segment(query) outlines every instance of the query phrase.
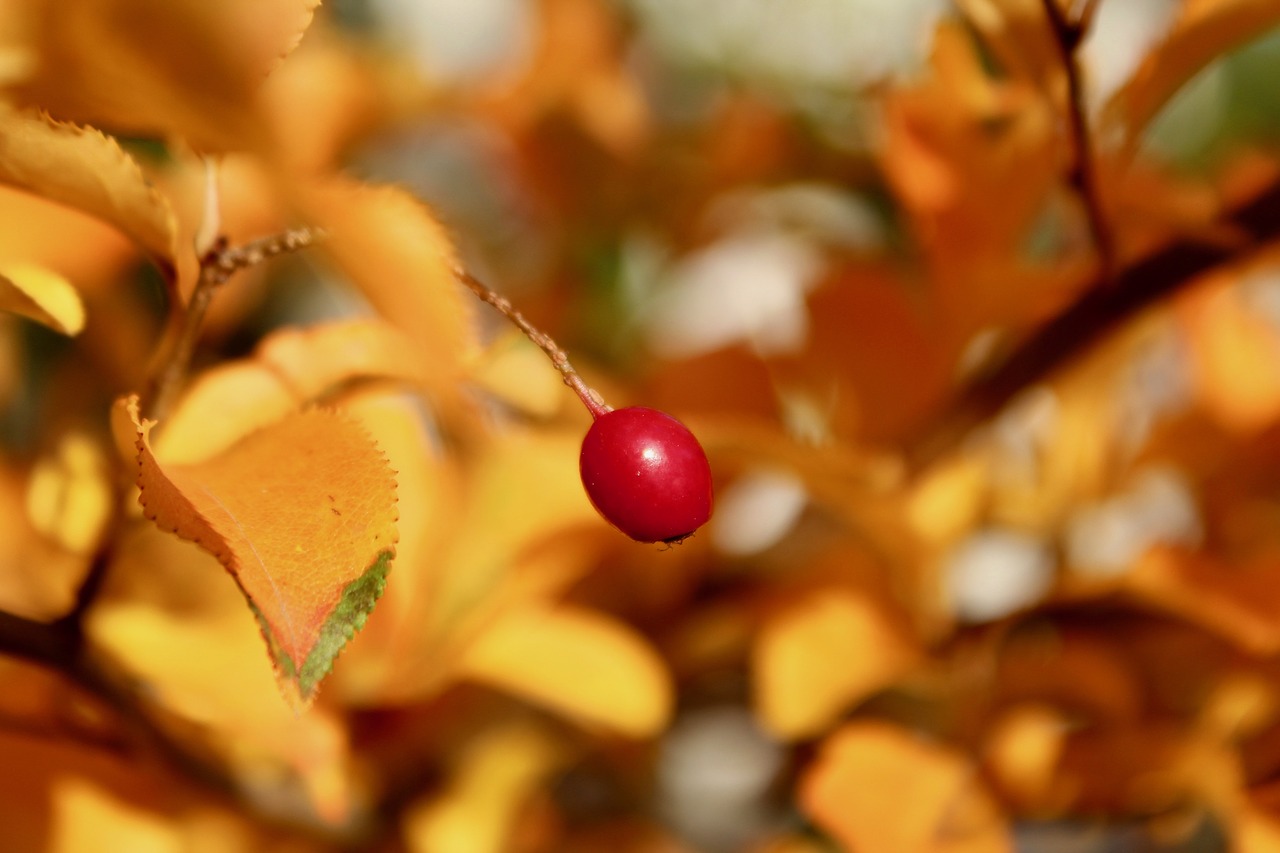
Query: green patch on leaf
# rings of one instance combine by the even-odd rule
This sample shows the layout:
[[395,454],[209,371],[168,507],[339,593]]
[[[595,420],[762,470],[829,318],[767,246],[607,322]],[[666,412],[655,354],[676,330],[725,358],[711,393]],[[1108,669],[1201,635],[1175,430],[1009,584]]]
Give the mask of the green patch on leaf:
[[319,684],[331,671],[333,662],[345,646],[363,626],[386,585],[386,579],[394,557],[394,551],[386,550],[380,552],[372,565],[359,577],[346,586],[336,607],[320,629],[318,639],[304,662],[300,672],[294,660],[277,642],[263,613],[249,599],[249,605],[267,642],[281,682],[294,684],[303,703],[311,701]]
[[345,587],[338,605],[321,628],[318,638],[297,676],[299,690],[304,700],[309,700],[320,682],[331,670],[333,661],[358,630],[362,627],[384,589],[394,555],[392,550],[383,550],[364,573]]

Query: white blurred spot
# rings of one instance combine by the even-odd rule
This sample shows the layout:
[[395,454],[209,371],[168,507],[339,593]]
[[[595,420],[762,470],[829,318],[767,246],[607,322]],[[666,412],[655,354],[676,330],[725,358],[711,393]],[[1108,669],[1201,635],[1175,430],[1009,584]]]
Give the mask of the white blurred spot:
[[779,233],[745,233],[728,236],[679,262],[654,293],[646,323],[649,341],[658,354],[674,358],[695,356],[743,340],[763,356],[794,351],[802,346],[809,330],[805,294],[815,283],[824,263],[818,250],[808,242]]
[[944,560],[942,568],[944,589],[956,618],[965,622],[983,622],[998,619],[1037,602],[1049,592],[1054,582],[1055,561],[1046,543],[1037,537],[1017,530],[993,528],[976,532],[960,542]]
[[766,806],[769,790],[782,766],[784,755],[780,745],[768,738],[756,724],[748,710],[734,705],[693,711],[683,716],[671,729],[662,743],[658,767],[658,803],[661,814],[679,833],[705,850],[736,850],[766,829],[771,817]]
[[1037,385],[1026,390],[1007,405],[993,421],[990,428],[989,438],[999,456],[999,464],[995,472],[1003,480],[1022,483],[1034,483],[1039,476],[1041,454],[1053,438],[1059,423],[1061,406],[1055,392],[1047,386]]
[[747,189],[729,193],[715,202],[708,216],[709,223],[723,231],[751,229],[760,230],[782,230],[814,239],[826,245],[857,251],[869,251],[882,247],[886,238],[884,221],[869,202],[859,195],[834,186],[817,182],[797,182],[768,189]]
[[1092,110],[1100,108],[1131,76],[1153,47],[1167,34],[1181,5],[1180,0],[1113,0],[1099,3],[1089,32],[1081,48],[1087,89],[1087,102]]
[[1181,330],[1170,322],[1137,348],[1131,360],[1121,375],[1118,392],[1116,423],[1117,445],[1127,453],[1134,454],[1144,445],[1153,430],[1160,421],[1184,410],[1191,403],[1193,391],[1187,343]]
[[1150,547],[1157,544],[1197,545],[1204,534],[1193,491],[1182,475],[1174,469],[1153,466],[1141,472],[1126,492],[1077,511],[1068,522],[1065,537],[1066,558],[1075,571],[1097,577],[1108,577],[1123,573]]
[[927,56],[933,29],[946,4],[943,0],[789,0],[785,2],[761,2],[757,0],[630,0],[649,36],[662,50],[681,63],[731,70],[735,75],[762,78],[796,86],[858,88],[883,79],[912,72]]
[[719,495],[711,527],[711,535],[714,545],[723,553],[738,556],[758,553],[775,544],[791,530],[807,503],[807,494],[802,482],[791,474],[770,470],[764,470],[743,475]]
[[426,74],[436,81],[464,83],[487,74],[496,68],[525,60],[531,49],[534,4],[519,0],[370,0],[370,5],[381,28],[409,52]]
[[1255,269],[1246,274],[1239,284],[1242,300],[1248,309],[1268,323],[1276,333],[1280,335],[1280,265],[1267,265]]

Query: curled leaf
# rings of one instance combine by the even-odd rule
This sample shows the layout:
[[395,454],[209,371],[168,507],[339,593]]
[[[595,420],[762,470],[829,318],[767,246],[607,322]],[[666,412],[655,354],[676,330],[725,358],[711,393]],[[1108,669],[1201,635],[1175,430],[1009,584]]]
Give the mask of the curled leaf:
[[300,708],[310,700],[338,653],[364,622],[383,588],[397,539],[394,477],[383,455],[361,427],[343,416],[315,410],[291,415],[245,438],[214,459],[196,465],[163,465],[152,452],[149,435],[154,422],[139,420],[136,398],[129,403],[138,452],[140,498],[145,514],[159,525],[211,552],[235,578],[262,628],[287,697]]
[[0,159],[0,182],[78,209],[110,224],[135,241],[163,270],[174,271],[178,267],[177,221],[168,201],[151,186],[137,163],[113,139],[94,129],[55,121],[44,115],[0,109],[0,146],[5,154]]
[[571,715],[632,736],[649,736],[662,728],[669,717],[672,702],[670,678],[654,650],[630,629],[599,614],[566,608],[550,609],[537,606],[504,614],[470,648],[462,667],[470,677],[508,690]]
[[36,60],[12,91],[20,102],[41,105],[58,115],[143,135],[176,136],[201,147],[238,148],[264,144],[261,122],[255,120],[256,94],[267,74],[295,46],[310,23],[318,0],[285,0],[281,2],[238,0],[212,4],[191,0],[35,0],[27,46]]
[[64,334],[74,336],[82,330],[85,322],[85,311],[78,292],[64,277],[44,267],[32,265],[13,265],[0,270],[0,309],[26,317]]

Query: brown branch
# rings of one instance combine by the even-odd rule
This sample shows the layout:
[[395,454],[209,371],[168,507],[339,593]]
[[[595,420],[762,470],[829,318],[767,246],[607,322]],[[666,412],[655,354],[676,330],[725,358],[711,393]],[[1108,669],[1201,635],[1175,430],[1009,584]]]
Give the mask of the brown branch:
[[1068,20],[1056,0],[1042,0],[1046,16],[1058,46],[1067,86],[1065,107],[1071,143],[1072,160],[1067,179],[1083,205],[1088,227],[1098,260],[1097,281],[1104,286],[1112,283],[1116,261],[1115,245],[1103,205],[1086,113],[1083,85],[1078,58],[1078,53],[1096,11],[1096,5],[1088,2],[1077,20]]
[[223,802],[263,827],[330,844],[357,848],[372,829],[366,825],[331,827],[304,819],[287,805],[276,807],[243,788],[235,772],[194,736],[183,737],[172,732],[182,721],[166,726],[149,709],[145,688],[113,659],[91,648],[66,619],[46,624],[0,610],[0,652],[53,670],[106,706],[121,722],[128,741],[78,739],[85,746],[96,746],[114,754],[151,756],[182,780]]
[[1091,286],[1074,305],[1032,333],[1003,360],[969,382],[934,416],[908,445],[908,456],[916,471],[954,447],[970,431],[998,411],[1010,399],[1086,349],[1111,330],[1148,307],[1194,282],[1200,275],[1239,258],[1264,243],[1280,238],[1280,180],[1223,219],[1223,224],[1246,236],[1245,249],[1181,242],[1169,246],[1120,272],[1110,287]]

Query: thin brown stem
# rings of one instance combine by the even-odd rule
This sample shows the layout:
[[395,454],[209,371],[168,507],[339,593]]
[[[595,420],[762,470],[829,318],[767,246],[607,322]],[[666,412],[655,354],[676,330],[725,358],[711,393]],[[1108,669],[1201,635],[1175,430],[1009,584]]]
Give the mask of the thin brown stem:
[[493,307],[518,328],[547,355],[552,364],[561,374],[565,382],[577,395],[595,419],[613,410],[603,400],[598,393],[587,384],[571,365],[567,355],[551,337],[528,321],[507,299],[490,288],[465,269],[459,267],[455,269],[455,276],[480,299]]
[[170,321],[179,327],[165,338],[173,342],[156,375],[146,399],[148,416],[159,419],[168,411],[189,370],[214,292],[237,272],[260,264],[279,255],[299,251],[316,243],[325,236],[323,231],[305,227],[290,230],[236,247],[230,247],[225,238],[218,238],[200,260],[200,272],[190,300],[184,310],[173,313]]
[[1068,174],[1068,180],[1082,203],[1091,239],[1094,245],[1098,263],[1098,281],[1105,285],[1112,282],[1116,269],[1115,246],[1102,201],[1101,192],[1086,113],[1085,98],[1078,54],[1096,10],[1096,2],[1087,2],[1076,20],[1069,20],[1056,0],[1041,0],[1058,47],[1067,85],[1065,106],[1071,142],[1072,162]]
[[[1086,349],[1123,322],[1192,283],[1212,269],[1249,257],[1247,251],[1238,246],[1177,242],[1118,272],[1112,287],[1090,287],[1074,304],[1033,332],[1003,359],[976,375],[927,423],[908,445],[908,457],[914,470],[921,470],[960,443],[966,435],[1017,395]],[[1223,226],[1242,236],[1242,245],[1251,250],[1280,238],[1280,180],[1223,218]]]
[[0,610],[0,655],[10,655],[53,670],[100,702],[117,717],[128,740],[122,742],[104,737],[95,743],[89,736],[79,742],[118,754],[125,753],[135,760],[141,755],[152,756],[182,779],[223,800],[263,826],[330,843],[347,844],[360,839],[371,830],[365,826],[328,827],[317,820],[309,820],[290,807],[277,808],[269,798],[264,799],[242,786],[233,768],[202,745],[193,727],[187,737],[174,732],[184,731],[182,720],[162,721],[146,699],[147,688],[110,657],[92,648],[66,620],[44,623]]

